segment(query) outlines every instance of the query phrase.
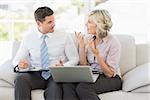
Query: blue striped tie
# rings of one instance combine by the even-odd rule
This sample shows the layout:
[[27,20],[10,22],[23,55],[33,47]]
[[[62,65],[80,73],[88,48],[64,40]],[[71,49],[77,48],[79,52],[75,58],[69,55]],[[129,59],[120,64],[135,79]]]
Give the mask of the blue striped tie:
[[[43,35],[42,38],[41,51],[41,65],[43,69],[48,69],[49,61],[48,48],[45,40],[47,36],[45,35]],[[51,75],[49,71],[42,71],[42,76],[46,81]]]

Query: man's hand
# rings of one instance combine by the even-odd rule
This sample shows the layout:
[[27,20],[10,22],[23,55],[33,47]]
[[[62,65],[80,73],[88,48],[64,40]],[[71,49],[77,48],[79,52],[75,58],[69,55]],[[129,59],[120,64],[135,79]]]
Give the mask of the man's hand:
[[64,66],[64,62],[61,58],[58,62],[58,63],[55,64],[55,66]]
[[29,67],[29,64],[27,60],[25,59],[22,60],[21,59],[18,65],[19,69],[25,69]]

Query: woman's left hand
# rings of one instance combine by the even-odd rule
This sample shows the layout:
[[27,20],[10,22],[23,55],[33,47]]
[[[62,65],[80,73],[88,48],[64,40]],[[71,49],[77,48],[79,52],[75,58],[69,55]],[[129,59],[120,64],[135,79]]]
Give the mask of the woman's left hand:
[[92,51],[95,56],[99,55],[99,51],[96,47],[96,45],[90,36],[89,38],[88,36],[88,46]]

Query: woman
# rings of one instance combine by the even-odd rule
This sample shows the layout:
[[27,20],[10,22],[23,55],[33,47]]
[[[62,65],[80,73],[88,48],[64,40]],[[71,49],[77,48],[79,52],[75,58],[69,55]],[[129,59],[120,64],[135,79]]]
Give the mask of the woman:
[[122,82],[120,76],[119,68],[120,52],[121,47],[119,42],[116,37],[113,36],[108,33],[112,26],[112,22],[109,13],[105,10],[95,10],[91,12],[88,17],[88,21],[86,25],[87,26],[88,34],[88,40],[86,45],[84,39],[85,41],[84,35],[83,35],[80,33],[75,33],[79,41],[79,49],[80,61],[80,65],[90,65],[92,68],[94,72],[96,72],[95,71],[99,73],[99,76],[96,82],[94,83],[81,83],[67,84],[63,84],[63,90],[64,94],[63,99],[66,100],[100,100],[100,98],[96,95],[103,93],[117,90],[121,89]]

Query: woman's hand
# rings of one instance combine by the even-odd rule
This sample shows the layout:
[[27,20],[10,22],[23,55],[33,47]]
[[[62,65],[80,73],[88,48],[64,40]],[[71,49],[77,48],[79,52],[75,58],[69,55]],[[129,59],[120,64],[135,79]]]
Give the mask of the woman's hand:
[[88,46],[92,51],[95,56],[98,56],[99,55],[99,51],[96,47],[96,42],[95,44],[91,37],[90,35],[88,38]]
[[83,33],[82,35],[80,31],[79,33],[75,32],[75,33],[76,38],[77,37],[79,44],[80,47],[83,48],[84,48],[85,44],[84,37]]

